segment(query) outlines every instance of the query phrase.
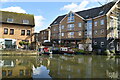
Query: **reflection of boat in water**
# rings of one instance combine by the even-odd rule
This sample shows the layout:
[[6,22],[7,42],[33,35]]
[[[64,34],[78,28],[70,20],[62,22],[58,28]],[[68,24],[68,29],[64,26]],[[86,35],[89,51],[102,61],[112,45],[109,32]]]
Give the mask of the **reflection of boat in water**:
[[38,54],[49,54],[47,55],[52,54],[52,47],[45,46],[41,46],[38,50]]

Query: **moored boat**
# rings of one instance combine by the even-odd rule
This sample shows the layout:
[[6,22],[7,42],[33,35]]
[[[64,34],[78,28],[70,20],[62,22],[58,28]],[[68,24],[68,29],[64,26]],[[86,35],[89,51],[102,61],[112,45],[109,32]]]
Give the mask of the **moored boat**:
[[71,49],[73,48],[67,47],[61,47],[60,49],[60,53],[63,54],[74,54],[75,52]]

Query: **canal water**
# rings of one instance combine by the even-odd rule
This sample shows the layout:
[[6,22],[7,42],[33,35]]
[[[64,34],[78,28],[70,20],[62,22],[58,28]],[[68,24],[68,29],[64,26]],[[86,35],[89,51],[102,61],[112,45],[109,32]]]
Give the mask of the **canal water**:
[[37,79],[42,78],[115,78],[120,79],[120,57],[116,56],[107,56],[83,55],[61,55],[55,54],[57,55],[52,55],[32,56],[3,56],[1,60],[0,61],[0,67],[2,67],[1,72],[3,80],[5,78],[29,78],[33,79],[33,80],[37,78]]

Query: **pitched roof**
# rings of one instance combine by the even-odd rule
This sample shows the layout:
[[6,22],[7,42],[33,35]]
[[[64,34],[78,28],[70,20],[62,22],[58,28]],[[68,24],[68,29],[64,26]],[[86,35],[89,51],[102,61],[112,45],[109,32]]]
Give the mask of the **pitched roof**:
[[106,14],[107,14],[108,11],[114,6],[115,2],[111,2],[107,4],[100,7],[98,7],[90,9],[77,12],[74,12],[79,15],[85,19],[93,18],[99,16]]
[[63,16],[58,16],[50,25],[50,26],[54,24],[59,24],[60,22],[66,15],[61,15]]
[[[103,5],[103,6],[90,9],[76,12],[74,12],[85,19],[96,18],[94,17],[100,16],[106,14],[107,14],[108,11],[114,6],[115,2],[110,2],[110,3]],[[59,24],[60,22],[66,15],[62,15],[64,16],[58,16],[52,23],[51,25],[50,23],[50,26],[54,24]]]
[[[1,17],[0,22],[10,24],[15,24],[24,25],[35,26],[34,19],[34,15],[21,13],[12,12],[4,11],[0,11],[0,15]],[[9,18],[13,19],[13,23],[12,21],[11,23],[7,22],[8,17]],[[29,23],[27,24],[23,24],[23,20],[29,20]]]

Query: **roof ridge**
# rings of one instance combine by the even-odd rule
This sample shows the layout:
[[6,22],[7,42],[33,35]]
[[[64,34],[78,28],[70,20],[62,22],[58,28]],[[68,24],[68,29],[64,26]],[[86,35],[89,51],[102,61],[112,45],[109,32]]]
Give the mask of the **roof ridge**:
[[109,4],[112,3],[116,3],[112,1],[108,3],[101,6],[95,7],[88,9],[80,11],[74,12],[77,13],[87,11],[95,9],[104,7]]
[[34,14],[22,13],[15,12],[7,11],[0,10],[0,12],[5,12],[17,14],[29,15],[34,16]]

